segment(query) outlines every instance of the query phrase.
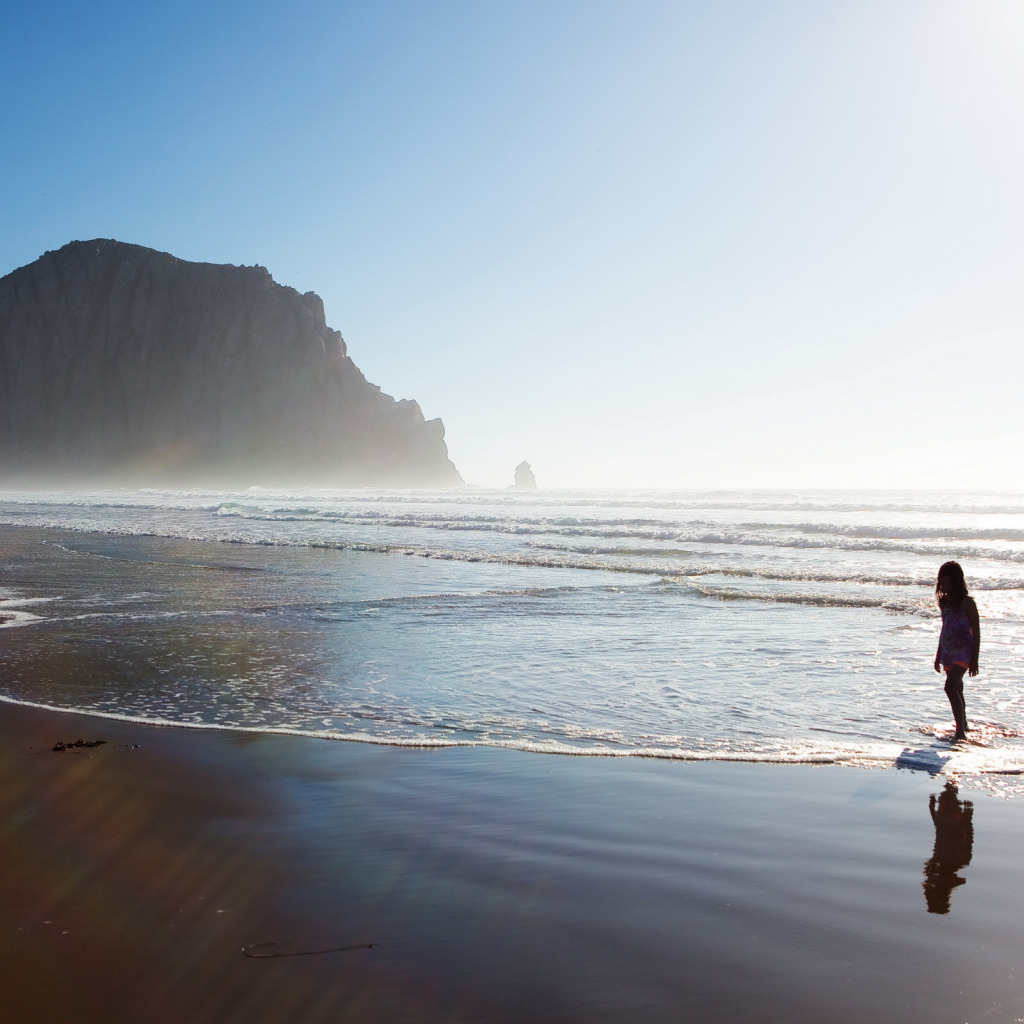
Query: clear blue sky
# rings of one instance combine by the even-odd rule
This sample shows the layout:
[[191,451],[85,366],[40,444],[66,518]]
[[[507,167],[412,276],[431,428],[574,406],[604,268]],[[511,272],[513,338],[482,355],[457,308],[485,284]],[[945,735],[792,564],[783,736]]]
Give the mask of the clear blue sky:
[[194,260],[265,265],[279,282],[319,293],[358,366],[388,393],[418,400],[427,416],[444,418],[451,455],[470,483],[505,486],[519,460],[530,460],[542,486],[905,486],[1024,487],[1024,5],[1015,0],[854,0],[850,2],[522,0],[55,2],[7,1],[0,15],[0,274],[76,238],[116,237]]

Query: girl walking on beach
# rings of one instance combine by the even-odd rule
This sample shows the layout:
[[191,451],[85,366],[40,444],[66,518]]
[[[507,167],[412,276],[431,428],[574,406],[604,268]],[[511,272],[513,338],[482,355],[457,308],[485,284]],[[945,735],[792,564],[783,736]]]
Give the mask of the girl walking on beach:
[[940,566],[936,586],[936,596],[942,617],[942,626],[934,666],[936,672],[946,671],[945,691],[952,709],[956,725],[954,741],[965,739],[968,729],[963,692],[963,679],[966,671],[972,678],[978,674],[980,639],[979,617],[975,602],[969,595],[961,566],[955,561],[949,561]]

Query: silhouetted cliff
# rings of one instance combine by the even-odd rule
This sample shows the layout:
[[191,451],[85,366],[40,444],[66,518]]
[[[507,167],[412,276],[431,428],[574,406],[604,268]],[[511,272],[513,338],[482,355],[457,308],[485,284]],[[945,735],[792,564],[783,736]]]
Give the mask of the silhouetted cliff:
[[193,263],[140,246],[107,240],[71,243],[0,279],[0,482],[232,485],[262,484],[441,486],[462,483],[448,457],[441,420],[425,421],[415,401],[396,401],[368,382],[347,355],[342,335],[327,327],[321,298],[276,284],[265,268]]

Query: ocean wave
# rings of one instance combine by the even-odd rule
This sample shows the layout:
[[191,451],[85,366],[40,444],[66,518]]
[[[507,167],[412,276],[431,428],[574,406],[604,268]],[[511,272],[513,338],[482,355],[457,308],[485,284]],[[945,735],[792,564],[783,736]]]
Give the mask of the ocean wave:
[[100,508],[211,509],[226,503],[283,507],[304,505],[309,508],[342,502],[366,505],[453,505],[466,507],[547,508],[639,508],[659,510],[762,511],[829,513],[875,513],[959,515],[1024,515],[1024,493],[1010,492],[968,495],[956,492],[828,491],[749,491],[609,490],[521,492],[470,487],[435,490],[372,488],[281,488],[251,487],[241,490],[140,488],[136,489],[98,489],[90,491],[14,490],[0,491],[0,498],[5,504],[88,506]]
[[[955,507],[958,514],[985,506],[950,505],[931,523],[909,523],[901,519],[880,523],[843,523],[832,518],[841,512],[858,509],[875,515],[932,507],[924,503],[844,503],[728,501],[676,502],[637,497],[551,496],[431,492],[266,492],[225,495],[202,492],[132,492],[126,495],[6,495],[0,502],[0,523],[103,532],[147,534],[202,540],[212,539],[202,528],[233,521],[287,529],[295,524],[316,526],[327,541],[331,532],[413,530],[421,532],[502,535],[519,538],[527,545],[555,549],[578,538],[577,552],[622,558],[643,553],[647,557],[692,554],[692,546],[789,548],[795,550],[876,551],[1024,563],[1024,524],[1013,523],[987,527],[980,524],[942,523],[943,513]],[[749,512],[775,510],[804,514],[798,523],[769,517],[728,524],[707,516],[689,517],[658,513],[712,511],[716,508]],[[1004,514],[1024,513],[1024,506],[1002,504]],[[650,512],[637,516],[615,515],[616,508]],[[818,511],[821,519],[808,519],[805,513]],[[244,536],[246,542],[260,542],[260,537]],[[389,546],[382,535],[380,547]],[[293,534],[311,532],[295,528]]]
[[[177,560],[173,559],[141,558],[123,554],[116,555],[88,550],[83,547],[55,541],[50,541],[51,546],[57,549],[75,555],[106,560],[148,565],[172,565],[176,567],[216,571],[250,573],[259,573],[267,571],[263,566],[254,566]],[[130,536],[157,536],[150,533],[144,534],[130,534]]]
[[44,621],[44,617],[17,609],[0,609],[0,629],[19,627],[29,625],[35,622]]
[[[427,559],[525,567],[607,572],[688,585],[696,592],[726,600],[753,600],[826,605],[834,607],[875,607],[912,614],[934,614],[931,592],[935,578],[890,572],[836,571],[815,567],[787,569],[783,567],[736,565],[699,562],[669,566],[655,558],[640,561],[635,557],[620,560],[603,554],[591,555],[574,550],[542,552],[535,549],[507,552],[339,541],[284,539],[228,534],[217,537],[213,542],[268,547],[291,547],[413,556]],[[699,578],[711,576],[796,585],[830,584],[852,588],[854,593],[814,595],[800,590],[746,590],[696,583]],[[976,582],[972,588],[978,591],[1010,591],[1024,589],[1024,579],[1014,578]],[[857,593],[860,588],[870,586],[892,588],[927,588],[926,594],[883,596]],[[238,569],[200,562],[140,560],[148,564],[164,564],[201,569]],[[78,554],[116,560],[121,556],[88,551],[79,545],[53,545]],[[119,536],[150,536],[128,532],[108,531]],[[250,572],[262,571],[257,567],[240,567]]]
[[[723,530],[703,530],[694,532],[676,531],[619,532],[605,531],[602,536],[660,541],[664,540],[725,547],[786,549],[855,552],[886,552],[922,555],[943,560],[954,557],[1024,564],[1024,550],[994,549],[963,544],[917,543],[886,539],[864,540],[849,538],[789,537],[764,534],[744,534]],[[398,544],[333,541],[303,541],[311,546],[336,546],[364,550],[391,551],[409,547]],[[613,546],[591,552],[585,547],[574,548],[549,545],[546,550],[584,553],[604,557],[620,554]],[[572,528],[559,528],[545,532],[571,536],[593,536],[595,531]],[[240,543],[289,543],[285,541],[265,541],[256,535],[240,533],[237,537]],[[449,553],[453,550],[415,546],[415,553],[450,552],[438,557],[458,557]],[[515,530],[502,530],[498,532],[524,534],[531,532],[527,527],[521,527]],[[607,567],[602,563],[584,564],[580,561],[580,568],[596,568]],[[658,557],[659,549],[653,548],[644,553],[649,557]],[[529,542],[524,545],[539,550],[545,549],[542,545]],[[549,560],[538,559],[534,564],[562,564]],[[507,557],[518,560],[524,556],[510,553]],[[626,553],[633,555],[637,550],[626,548]],[[637,567],[634,571],[643,572],[645,568]],[[405,523],[383,525],[411,525]]]
[[87,509],[98,511],[116,511],[121,510],[158,512],[162,511],[215,512],[225,504],[220,496],[211,495],[207,501],[179,501],[145,502],[122,500],[97,500],[91,497],[34,496],[24,497],[0,491],[0,504],[20,508],[51,508]]
[[467,531],[476,530],[503,533],[552,534],[668,540],[705,537],[724,542],[751,535],[801,534],[875,540],[1024,541],[1024,528],[986,528],[941,526],[849,525],[826,522],[801,522],[751,521],[728,525],[703,519],[676,521],[647,518],[601,518],[566,516],[449,514],[441,516],[422,512],[396,513],[379,513],[358,509],[327,509],[300,507],[273,508],[245,506],[237,503],[225,503],[214,511],[220,517],[245,519],[261,522],[317,522],[380,527]]
[[845,525],[826,522],[819,523],[809,522],[793,524],[761,523],[741,523],[741,529],[753,531],[762,530],[766,531],[787,530],[810,534],[829,534],[838,536],[870,539],[915,540],[938,539],[952,541],[1003,541],[1018,542],[1024,540],[1024,529],[1001,528],[898,526]]
[[[710,575],[786,582],[829,583],[886,586],[925,587],[932,591],[935,585],[935,573],[911,575],[897,571],[834,570],[820,567],[804,567],[789,569],[777,566],[741,565],[724,562],[685,562],[681,565],[665,566],[661,569],[666,575],[693,576]],[[649,559],[644,565],[665,558],[683,558],[697,554],[689,549],[662,549],[559,545],[538,543],[527,545],[538,549],[559,551],[575,555],[609,556],[626,555]],[[1003,591],[1024,590],[1024,577],[1012,577],[1003,579],[975,581],[972,585],[974,590],[989,591]]]
[[45,620],[43,616],[25,610],[25,606],[47,605],[62,599],[58,597],[25,597],[5,588],[2,592],[5,596],[0,601],[0,628],[13,628],[27,625]]
[[[792,522],[752,521],[729,526],[701,519],[675,523],[647,518],[590,519],[571,516],[551,517],[532,516],[472,515],[381,514],[349,509],[290,508],[285,509],[249,508],[232,503],[217,509],[217,516],[264,522],[314,522],[356,526],[464,532],[483,532],[516,535],[544,535],[730,545],[802,547],[833,547],[845,550],[889,549],[909,541],[940,541],[960,548],[966,543],[1002,542],[1017,543],[1024,541],[1024,528],[1006,528],[847,525],[824,522]],[[1023,552],[984,549],[990,558],[1017,554],[1024,560]]]
[[935,616],[934,601],[917,597],[881,597],[862,594],[809,593],[794,591],[743,590],[735,588],[704,585],[688,580],[679,580],[679,584],[704,597],[727,601],[757,601],[771,604],[776,603],[801,605],[826,608],[875,608],[903,614],[930,618]]

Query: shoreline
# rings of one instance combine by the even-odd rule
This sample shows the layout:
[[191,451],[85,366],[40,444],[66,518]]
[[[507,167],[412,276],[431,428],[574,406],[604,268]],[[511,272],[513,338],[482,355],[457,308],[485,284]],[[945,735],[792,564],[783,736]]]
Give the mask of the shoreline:
[[[817,686],[815,642],[804,642],[801,613],[784,608],[777,642],[796,658],[785,682],[794,687],[779,706],[799,710],[796,719],[773,717],[773,701],[756,674],[762,669],[757,658],[732,664],[724,641],[729,702],[718,702],[713,671],[688,701],[672,659],[700,654],[682,641],[678,653],[661,646],[636,691],[623,688],[636,647],[673,637],[680,624],[660,604],[656,622],[635,610],[609,632],[613,604],[589,609],[580,635],[567,644],[557,631],[576,606],[513,608],[545,653],[511,682],[501,682],[522,653],[499,625],[509,609],[478,587],[495,581],[458,578],[450,608],[444,596],[453,582],[418,560],[95,533],[71,544],[68,530],[30,525],[0,527],[12,621],[0,622],[5,692],[11,700],[100,716],[109,720],[320,737],[414,749],[485,745],[544,754],[686,761],[944,768],[953,777],[983,776],[1005,791],[1014,771],[1024,772],[1024,751],[1014,719],[1001,717],[999,699],[1013,699],[1007,678],[971,709],[977,741],[951,748],[943,735],[944,699],[915,676],[868,681],[868,696],[842,703],[835,691],[857,695],[842,673]],[[584,651],[596,638],[611,652],[594,660],[592,700],[582,682],[574,684],[565,651]],[[917,635],[891,642],[882,619],[865,624],[872,641],[890,643],[902,659]],[[404,615],[427,593],[445,607],[428,615]],[[709,626],[705,608],[684,610],[697,616],[694,632],[705,638],[722,631]],[[751,625],[750,611],[723,626],[744,631]],[[859,650],[856,629],[844,633],[847,652]],[[829,664],[847,664],[842,649],[829,654]],[[375,676],[378,665],[390,683],[382,691]]]
[[[472,750],[506,751],[527,756],[634,761],[662,761],[681,764],[727,764],[796,767],[829,767],[867,771],[892,770],[925,773],[933,778],[942,777],[960,788],[1006,799],[1024,799],[1020,787],[1009,788],[1008,781],[1024,775],[1024,769],[978,767],[964,760],[987,747],[985,742],[957,745],[937,736],[923,746],[905,746],[897,756],[816,754],[789,757],[751,753],[675,752],[645,749],[623,750],[546,747],[459,740],[408,740],[359,734],[304,731],[300,729],[231,725],[216,723],[166,720],[78,708],[64,708],[4,695],[0,697],[0,706],[20,707],[55,716],[65,715],[135,726],[145,729],[166,729],[217,733],[242,737],[287,737],[301,740],[392,748],[411,751]],[[975,734],[984,735],[984,723],[974,725]]]
[[[951,878],[947,914],[930,912],[923,885],[938,848],[928,803],[945,785],[921,772],[824,766],[555,757],[494,748],[409,749],[294,737],[155,726],[0,704],[0,760],[4,768],[0,846],[4,916],[0,970],[12,1019],[96,1021],[541,1021],[861,1021],[868,1019],[1012,1021],[1024,1012],[1024,986],[1014,975],[1024,927],[1016,858],[1024,835],[1024,804],[960,792],[974,803],[972,858]],[[104,739],[105,745],[51,752],[54,743]]]
[[[865,757],[845,758],[824,754],[804,758],[736,753],[655,752],[645,749],[622,750],[529,746],[484,741],[403,739],[331,732],[311,732],[295,729],[153,719],[114,712],[94,711],[82,708],[63,708],[0,694],[0,704],[27,708],[55,715],[68,715],[140,726],[149,729],[177,729],[257,736],[281,736],[328,742],[349,743],[410,750],[481,749],[512,751],[523,754],[554,757],[659,760],[686,763],[717,763],[851,767],[869,770],[891,768],[921,768],[918,764],[901,763],[903,757],[869,762]],[[1024,774],[1024,769],[1017,771],[993,772],[988,774]]]

